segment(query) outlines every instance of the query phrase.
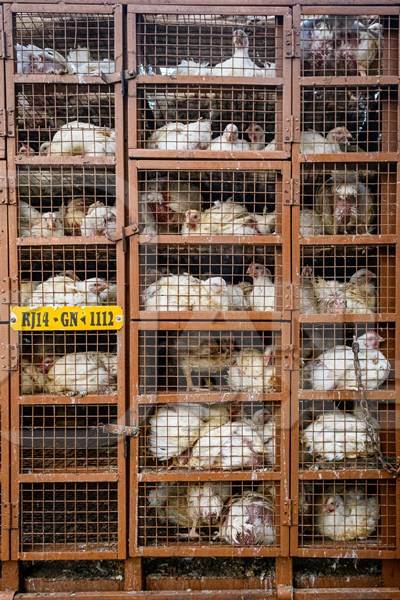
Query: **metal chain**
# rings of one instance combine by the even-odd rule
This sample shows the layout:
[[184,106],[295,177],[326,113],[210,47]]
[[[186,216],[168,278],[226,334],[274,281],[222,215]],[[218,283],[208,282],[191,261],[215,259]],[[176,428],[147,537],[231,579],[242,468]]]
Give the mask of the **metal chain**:
[[358,391],[360,395],[359,403],[366,427],[367,435],[369,438],[374,452],[377,456],[379,462],[383,470],[393,475],[398,475],[400,472],[400,464],[396,464],[396,462],[389,459],[384,455],[380,447],[380,441],[373,418],[372,418],[367,400],[365,387],[362,382],[361,369],[359,355],[359,342],[354,341],[352,345],[354,367]]

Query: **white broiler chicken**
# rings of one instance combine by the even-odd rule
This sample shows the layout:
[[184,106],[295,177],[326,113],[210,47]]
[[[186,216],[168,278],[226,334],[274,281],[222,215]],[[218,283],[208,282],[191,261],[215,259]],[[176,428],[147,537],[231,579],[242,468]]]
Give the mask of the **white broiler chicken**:
[[81,236],[102,236],[104,235],[110,238],[115,237],[117,213],[115,206],[106,206],[102,201],[97,201],[88,207],[87,213],[82,220],[81,229]]
[[373,314],[376,312],[376,286],[374,282],[377,278],[373,272],[365,269],[360,269],[350,277],[349,282],[345,284],[346,304],[346,312],[360,314],[360,313]]
[[258,66],[249,58],[249,41],[248,36],[243,30],[239,29],[234,31],[232,41],[234,49],[234,53],[232,57],[218,64],[211,68],[211,76],[239,77],[276,77],[276,66],[272,63],[265,63],[264,68]]
[[[366,421],[359,408],[352,413],[337,410],[323,413],[314,421],[305,428],[302,433],[302,439],[305,450],[314,456],[317,460],[322,462],[337,461],[342,461],[346,459],[354,459],[358,457],[367,457],[375,453],[374,445],[368,432]],[[379,425],[374,421],[375,430],[377,431]]]
[[31,224],[36,220],[41,219],[41,213],[35,208],[30,205],[24,201],[20,201],[18,205],[18,217],[20,233],[21,236],[30,236]]
[[117,388],[117,371],[118,365],[117,358],[117,354],[90,351],[90,352],[71,353],[55,358],[53,364],[47,372],[46,383],[46,391],[51,394],[83,395],[92,394],[112,394],[116,392]]
[[167,150],[191,150],[206,149],[209,145],[211,141],[211,121],[204,119],[199,119],[198,121],[192,122],[186,124],[179,122],[168,123],[153,132],[147,142],[147,147],[152,149]]
[[365,539],[375,531],[377,527],[379,518],[379,510],[378,499],[375,495],[369,497],[364,493],[354,488],[337,484],[327,487],[324,494],[317,499],[317,505],[316,526],[320,535],[326,538],[337,541],[349,541],[359,539]]
[[250,144],[246,141],[242,139],[239,139],[239,132],[237,126],[231,123],[225,127],[222,135],[218,137],[213,139],[207,149],[213,151],[242,152],[251,150]]
[[321,216],[312,210],[304,208],[300,211],[300,233],[299,231],[301,237],[308,237],[321,235],[324,233],[323,224]]
[[22,200],[19,204],[19,232],[21,237],[42,237],[46,238],[53,237],[62,237],[64,234],[63,219],[63,210],[42,213]]
[[19,302],[21,306],[29,306],[30,304],[32,295],[40,282],[36,281],[20,281],[19,286]]
[[[354,364],[354,355],[351,347],[338,345],[333,348],[322,353],[315,359],[307,363],[303,371],[304,379],[310,383],[312,390],[330,391],[336,389],[347,389],[354,390],[358,389]],[[361,372],[361,380],[365,389],[370,390],[378,389],[388,378],[391,367],[390,363],[383,353],[379,351],[379,345],[383,338],[374,331],[370,331],[357,338],[359,346],[359,357]]]
[[15,54],[17,65],[17,73],[24,74],[64,74],[70,72],[68,66],[66,59],[58,52],[50,48],[40,48],[32,44],[25,45],[15,44]]
[[199,296],[199,290],[200,284],[199,280],[186,273],[181,275],[171,275],[162,277],[155,282],[149,285],[143,292],[143,299],[144,309],[148,311],[188,311],[192,310],[192,298],[197,292]]
[[46,376],[44,372],[34,364],[33,364],[22,358],[20,366],[20,394],[25,395],[30,395],[38,393],[43,392],[45,387],[46,381]]
[[70,235],[78,236],[81,235],[81,226],[86,213],[85,210],[85,203],[83,198],[77,197],[71,199],[67,204],[65,208],[64,215],[64,227],[66,232]]
[[203,427],[199,438],[193,446],[188,463],[189,468],[204,470],[220,469],[225,470],[232,470],[262,467],[266,462],[273,466],[275,459],[275,428],[271,417],[267,418],[267,423],[264,422],[264,412],[262,409],[262,423],[259,422],[259,415],[255,412],[254,419],[244,418],[237,420],[232,420],[217,426],[212,421]]
[[211,69],[208,62],[199,63],[195,61],[183,59],[177,67],[173,67],[167,68],[168,75],[175,76],[209,76],[211,73]]
[[144,229],[143,233],[151,234],[162,233],[174,233],[179,231],[179,227],[184,223],[186,212],[192,209],[201,211],[202,201],[202,197],[200,189],[194,182],[182,180],[173,180],[159,178],[145,182],[145,191],[141,191],[139,196],[140,216],[140,220],[144,225]]
[[216,201],[212,207],[202,212],[195,210],[186,211],[185,222],[181,228],[182,235],[253,235],[257,234],[257,222],[254,217],[247,210],[245,206],[234,202],[230,200],[223,202]]
[[245,131],[249,138],[250,142],[250,150],[263,150],[266,144],[265,141],[265,131],[259,124],[252,122]]
[[163,522],[175,525],[179,530],[184,529],[189,531],[184,533],[179,531],[176,537],[186,537],[190,539],[197,539],[201,536],[196,530],[200,527],[211,527],[216,526],[223,510],[224,503],[231,494],[231,485],[227,483],[208,483],[188,484],[182,483],[162,483],[150,491],[148,495],[148,502],[150,506],[156,513],[156,518]]
[[318,312],[324,314],[341,314],[345,312],[346,308],[346,301],[345,284],[336,280],[327,280],[321,277],[313,277],[312,281]]
[[97,277],[93,277],[82,281],[78,279],[75,282],[76,291],[77,297],[75,301],[81,305],[98,305],[103,304],[105,299],[109,297],[109,283],[103,278]]
[[257,393],[266,392],[272,392],[278,388],[279,383],[275,375],[275,367],[273,363],[273,346],[267,346],[263,352],[254,348],[244,348],[239,351],[234,353],[232,363],[229,368],[227,377],[230,390]]
[[259,493],[251,491],[246,491],[239,497],[235,497],[230,500],[222,516],[219,531],[219,538],[229,544],[237,546],[245,546],[262,545],[267,546],[274,545],[276,541],[276,534],[274,522],[274,506],[271,498]]
[[[337,127],[328,132],[325,138],[322,134],[312,130],[301,132],[300,141],[300,152],[303,154],[339,153],[343,151],[342,146],[345,146],[353,137],[346,127]],[[275,138],[265,147],[265,151],[270,152],[277,150]]]
[[228,310],[249,310],[250,306],[247,297],[250,292],[252,288],[252,285],[246,282],[242,282],[235,285],[226,285],[226,292],[228,300]]
[[173,458],[177,458],[185,452],[194,444],[201,434],[202,429],[208,424],[215,426],[222,425],[229,419],[227,407],[223,404],[212,404],[208,406],[200,404],[188,403],[179,403],[177,404],[170,404],[158,407],[156,411],[149,421],[148,447],[151,453],[160,461],[168,461]]
[[222,277],[211,277],[206,280],[199,281],[197,288],[190,288],[191,310],[198,312],[199,311],[228,311],[230,298],[227,289],[227,285],[225,281]]
[[67,56],[67,60],[69,71],[74,74],[83,75],[90,75],[94,76],[104,74],[110,74],[115,72],[115,61],[106,58],[101,60],[94,60],[91,56],[89,50],[86,48],[78,48],[76,49],[70,50]]
[[115,131],[107,127],[99,127],[89,123],[74,121],[65,124],[55,133],[51,142],[44,142],[40,147],[40,154],[45,155],[78,155],[95,156],[106,155],[115,156]]
[[30,306],[33,308],[44,306],[66,306],[70,304],[75,305],[73,301],[77,292],[76,287],[76,279],[66,274],[61,274],[48,278],[47,280],[38,284],[32,294],[30,301]]
[[272,278],[271,272],[265,266],[253,263],[248,268],[246,272],[253,280],[253,288],[247,297],[251,310],[258,311],[275,311],[275,287]]

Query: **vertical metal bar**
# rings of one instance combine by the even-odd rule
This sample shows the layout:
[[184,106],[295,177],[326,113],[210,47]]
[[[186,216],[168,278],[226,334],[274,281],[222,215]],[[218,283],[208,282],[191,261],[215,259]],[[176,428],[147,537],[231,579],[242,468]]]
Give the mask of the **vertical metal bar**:
[[[137,125],[138,109],[137,104],[138,100],[137,95],[137,90],[136,79],[128,80],[128,111],[129,117],[127,127],[128,125],[128,148],[138,148]],[[133,7],[128,6],[127,21],[127,35],[128,57],[128,70],[137,73],[138,66],[137,61],[137,16]]]
[[[137,550],[138,534],[138,510],[139,506],[138,497],[139,450],[139,441],[137,437],[130,440],[130,494],[129,543],[129,556],[139,558]],[[138,405],[139,381],[139,334],[137,325],[131,321],[130,328],[130,385],[129,389],[130,403],[130,421],[131,425],[137,425],[139,412]],[[136,566],[138,570],[141,568],[139,560]]]

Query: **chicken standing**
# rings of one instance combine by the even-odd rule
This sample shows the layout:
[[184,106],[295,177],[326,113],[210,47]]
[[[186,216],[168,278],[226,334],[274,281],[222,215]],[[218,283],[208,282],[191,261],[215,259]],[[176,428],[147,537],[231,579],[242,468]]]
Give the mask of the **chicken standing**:
[[[196,531],[200,527],[216,527],[223,509],[224,503],[231,494],[231,484],[214,482],[194,484],[176,483],[171,484],[163,483],[152,489],[148,495],[148,504],[156,511],[156,518],[163,522],[171,523],[179,529],[177,536],[192,539],[198,539],[201,535]],[[188,530],[184,534],[180,529]]]
[[369,188],[360,178],[357,172],[345,171],[333,171],[330,177],[317,189],[315,200],[315,208],[322,221],[324,234],[367,234],[372,231],[371,222],[374,216],[374,206],[373,197]]
[[92,394],[114,394],[117,389],[117,371],[118,367],[117,354],[90,351],[90,352],[69,353],[59,357],[55,357],[52,365],[47,372],[46,381],[46,391],[51,394],[83,395]]
[[274,391],[279,388],[279,382],[275,373],[275,367],[273,363],[273,346],[267,346],[263,352],[254,348],[244,348],[234,353],[231,364],[228,371],[227,377],[229,389],[233,391],[239,391],[257,393],[265,393]]
[[212,404],[208,406],[202,404],[178,403],[159,407],[149,421],[148,447],[151,453],[160,461],[168,461],[173,458],[177,458],[185,452],[198,440],[205,425],[209,424],[215,426],[222,425],[229,419],[227,407],[223,404]]
[[360,314],[358,313],[373,314],[376,312],[376,286],[374,282],[377,278],[375,274],[369,270],[364,269],[360,269],[351,276],[349,282],[345,284],[346,304],[346,312]]
[[201,211],[202,201],[202,197],[200,189],[194,182],[182,180],[171,180],[160,178],[146,182],[145,190],[140,192],[139,198],[140,212],[140,220],[144,227],[143,233],[151,234],[164,233],[178,233],[180,226],[184,223],[186,211],[195,210]]
[[271,498],[259,493],[251,491],[247,491],[240,496],[230,500],[222,516],[219,531],[219,538],[228,543],[235,546],[272,545],[276,543],[276,534],[274,520],[274,506]]
[[[313,455],[317,460],[323,462],[328,461],[342,461],[346,459],[354,459],[358,457],[367,457],[374,454],[376,450],[368,432],[368,427],[365,419],[360,409],[358,408],[352,413],[337,410],[323,413],[319,416],[302,431],[302,439],[305,451]],[[374,420],[374,429],[378,431],[378,423]]]
[[168,150],[193,150],[206,149],[209,145],[211,141],[211,121],[204,119],[199,119],[198,121],[192,122],[186,124],[179,122],[168,123],[153,132],[147,142],[147,147],[151,149]]
[[115,155],[115,131],[107,127],[100,127],[87,123],[75,121],[67,123],[60,128],[54,135],[51,142],[44,142],[40,147],[40,154],[45,155],[87,155],[85,156]]
[[218,137],[213,139],[207,149],[207,150],[214,151],[241,152],[251,150],[250,144],[246,141],[242,139],[239,139],[239,134],[237,126],[231,123],[226,126],[222,135]]
[[253,263],[247,268],[247,273],[253,280],[253,288],[247,298],[251,310],[258,311],[275,311],[275,287],[272,278],[271,272],[264,265]]
[[339,28],[336,44],[336,60],[340,67],[343,63],[345,75],[356,75],[364,77],[375,73],[370,72],[371,67],[381,51],[383,27],[380,23],[376,22],[368,24],[359,19],[354,19],[350,24],[347,19],[345,27],[342,31]]
[[232,41],[234,49],[234,53],[232,57],[216,65],[211,68],[211,76],[239,77],[276,77],[276,66],[272,63],[266,63],[263,68],[256,65],[249,57],[249,41],[248,36],[244,31],[239,29],[234,31]]
[[[304,382],[310,382],[311,389],[325,391],[330,391],[336,389],[347,389],[354,390],[358,389],[354,363],[354,355],[351,347],[338,345],[333,348],[321,353],[317,358],[307,363],[303,370]],[[377,390],[388,378],[391,367],[390,363],[383,353],[379,351],[379,345],[384,339],[374,331],[369,331],[356,339],[359,345],[359,356],[362,384],[366,390]]]
[[117,211],[115,206],[106,206],[102,201],[97,201],[88,207],[87,213],[82,220],[81,229],[81,236],[105,236],[111,238],[116,234],[116,227]]
[[184,376],[187,390],[191,390],[195,389],[192,377],[192,373],[194,370],[201,381],[205,380],[208,389],[214,387],[213,378],[217,376],[219,387],[221,387],[222,381],[222,372],[231,364],[234,345],[234,341],[228,336],[213,336],[211,332],[196,332],[188,331],[182,333],[178,338],[176,342],[177,364],[180,368]]
[[70,235],[78,236],[81,235],[81,226],[86,214],[85,209],[85,203],[83,198],[78,197],[74,197],[67,203],[64,214],[64,227],[66,232]]
[[347,485],[334,484],[326,488],[323,495],[317,498],[316,515],[316,526],[320,535],[326,538],[337,541],[349,541],[359,539],[365,539],[375,531],[377,527],[379,518],[379,510],[378,499],[375,495],[369,497],[364,493]]

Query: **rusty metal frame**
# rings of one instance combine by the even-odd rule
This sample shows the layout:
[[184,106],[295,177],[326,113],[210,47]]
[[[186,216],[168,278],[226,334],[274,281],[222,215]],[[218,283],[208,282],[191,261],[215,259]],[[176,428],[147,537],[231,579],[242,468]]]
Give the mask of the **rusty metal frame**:
[[[300,486],[304,481],[343,480],[350,479],[382,481],[393,481],[396,491],[395,506],[387,507],[390,513],[389,519],[396,520],[396,540],[394,549],[372,548],[365,549],[354,546],[354,551],[359,558],[374,558],[391,559],[400,557],[400,492],[399,481],[380,469],[368,469],[322,470],[314,471],[302,470],[300,463],[300,437],[299,400],[341,399],[357,399],[359,393],[345,390],[326,392],[300,389],[300,329],[302,323],[330,323],[385,322],[399,327],[399,235],[400,217],[398,209],[400,197],[398,152],[348,153],[309,155],[305,156],[300,153],[301,87],[307,85],[338,85],[342,86],[384,83],[398,85],[398,76],[362,77],[301,77],[300,59],[295,59],[293,66],[293,83],[292,92],[293,110],[296,125],[292,159],[292,175],[295,187],[300,191],[302,163],[320,164],[329,163],[367,163],[372,162],[397,164],[396,207],[394,216],[396,232],[367,235],[322,235],[303,238],[299,237],[300,215],[300,203],[292,208],[292,282],[297,290],[300,284],[300,252],[302,247],[327,244],[348,246],[357,244],[375,247],[385,243],[395,245],[396,279],[393,288],[396,296],[394,312],[372,315],[300,315],[298,304],[293,314],[292,327],[292,339],[295,349],[295,367],[291,375],[291,496],[294,500],[293,525],[290,534],[291,555],[304,557],[343,558],[349,556],[349,546],[341,547],[341,542],[335,542],[334,546],[302,547],[300,543],[299,520],[297,503]],[[399,7],[365,6],[336,7],[316,3],[306,6],[294,6],[293,11],[294,30],[299,34],[301,16],[315,14],[355,14],[400,15]],[[398,388],[398,376],[392,389],[367,392],[370,399],[393,401],[395,408],[395,446],[398,461],[400,454],[399,409],[397,404]],[[398,335],[396,335],[395,364],[399,361]],[[295,597],[307,597],[300,591],[295,593]],[[396,131],[390,133],[397,136],[397,150],[399,139]],[[397,51],[399,39],[397,31]],[[397,106],[397,118],[400,110]]]
[[[130,242],[130,280],[133,284],[130,288],[130,317],[134,319],[155,320],[218,320],[234,321],[251,320],[271,320],[275,321],[290,320],[293,291],[290,281],[290,240],[286,235],[273,233],[269,235],[247,236],[216,235],[212,236],[187,236],[161,234],[150,239],[145,234],[132,236]],[[171,312],[167,311],[151,312],[140,309],[140,294],[139,249],[146,244],[211,244],[220,245],[236,243],[252,246],[261,245],[275,246],[282,251],[282,270],[280,274],[282,285],[280,292],[280,310],[269,313],[252,311],[230,311],[222,313],[199,312],[193,311]],[[214,171],[218,172],[244,170],[264,171],[271,170],[280,172],[282,178],[280,198],[281,202],[277,207],[281,215],[281,232],[290,230],[290,205],[292,201],[292,191],[289,163],[270,161],[267,162],[245,161],[238,162],[224,161],[217,166],[211,161],[163,161],[162,168],[170,172],[186,170],[197,171]],[[129,223],[136,230],[139,226],[138,174],[142,171],[159,171],[160,161],[139,160],[129,162],[129,185],[130,191],[129,214]]]
[[[292,22],[291,11],[286,7],[281,8],[252,5],[235,7],[235,14],[248,14],[273,15],[283,17],[282,45],[281,51],[282,61],[282,77],[275,78],[217,77],[205,77],[193,76],[172,78],[155,75],[151,76],[137,75],[138,66],[136,52],[136,29],[137,15],[161,11],[167,14],[177,14],[182,12],[182,6],[178,4],[174,5],[153,5],[149,4],[145,6],[138,4],[129,4],[127,17],[128,49],[128,73],[134,74],[134,79],[128,80],[128,108],[131,118],[128,127],[128,139],[129,157],[134,158],[154,158],[215,159],[216,153],[208,150],[194,151],[153,150],[138,147],[138,133],[137,128],[139,107],[137,89],[137,85],[174,83],[191,84],[212,84],[229,87],[235,84],[262,86],[269,88],[274,86],[281,89],[282,101],[282,124],[277,123],[277,136],[281,139],[282,150],[274,152],[266,152],[256,151],[236,153],[224,152],[217,152],[218,159],[229,159],[244,160],[248,159],[277,160],[289,158],[292,138],[292,123],[290,93],[290,78],[291,68],[290,47],[285,49],[285,38],[291,42]],[[233,10],[228,6],[202,6],[185,6],[185,13],[190,14],[209,14],[213,15],[230,14]]]
[[[75,559],[126,558],[126,487],[125,440],[122,435],[118,441],[118,463],[117,472],[36,474],[30,475],[20,474],[19,457],[20,407],[24,405],[57,404],[113,404],[117,406],[118,423],[124,426],[126,417],[126,381],[127,373],[124,362],[126,339],[125,330],[120,330],[117,334],[118,350],[122,358],[118,364],[118,393],[113,396],[88,396],[77,400],[62,396],[42,395],[20,396],[18,371],[12,373],[11,380],[12,460],[12,493],[13,501],[11,543],[11,555],[13,559],[39,559],[48,558],[61,560]],[[38,552],[22,552],[19,548],[19,487],[21,483],[90,482],[115,482],[117,488],[118,514],[116,550],[104,552],[99,550],[89,552],[61,548],[57,551],[50,549],[48,553]],[[10,118],[9,123],[7,150],[8,162],[8,197],[9,235],[13,242],[10,248],[10,268],[12,273],[18,273],[17,246],[38,246],[61,247],[68,244],[87,246],[91,244],[113,245],[113,242],[102,237],[83,238],[63,237],[55,241],[41,238],[18,238],[17,227],[17,197],[15,186],[18,165],[58,166],[67,165],[110,165],[115,167],[117,221],[117,229],[122,230],[125,224],[124,133],[124,114],[121,84],[118,80],[114,83],[115,99],[115,127],[117,134],[116,157],[96,158],[62,156],[58,157],[29,157],[25,160],[15,154],[15,128]],[[105,84],[100,77],[57,76],[19,75],[14,73],[13,44],[12,34],[7,39],[7,106],[11,118],[15,107],[14,85],[20,82],[82,84],[94,83]],[[121,72],[123,57],[123,13],[121,5],[94,5],[58,4],[40,5],[40,12],[59,13],[72,12],[86,14],[114,14],[116,71]],[[117,270],[117,302],[125,308],[125,255],[122,243],[116,243]],[[37,11],[39,7],[33,4],[9,4],[5,9],[5,19],[8,32],[13,32],[13,13],[20,11]],[[10,332],[12,344],[18,344],[18,333]]]
[[[280,513],[278,517],[278,527],[280,527],[280,547],[260,547],[257,551],[257,556],[270,556],[281,557],[289,555],[289,539],[290,511],[288,502],[289,418],[288,404],[289,400],[289,371],[291,359],[291,350],[289,342],[290,325],[282,323],[240,322],[231,323],[227,322],[142,322],[131,323],[131,384],[130,388],[131,404],[130,412],[132,426],[138,422],[138,408],[141,403],[165,401],[170,402],[188,401],[187,393],[159,394],[145,397],[138,395],[138,372],[139,332],[149,330],[198,330],[229,331],[233,329],[240,331],[280,331],[283,350],[282,373],[282,392],[261,395],[263,400],[281,400],[281,460],[280,471],[273,472],[261,471],[257,473],[258,481],[280,481],[281,488],[280,497]],[[136,438],[131,440],[130,453],[131,494],[130,499],[130,538],[129,552],[131,557],[162,556],[254,556],[254,549],[236,548],[229,546],[214,546],[210,544],[180,547],[179,544],[155,547],[138,545],[138,484],[145,482],[176,481],[216,481],[220,480],[233,481],[253,481],[257,472],[238,472],[204,471],[200,472],[188,471],[163,471],[153,472],[139,471],[139,442]],[[202,394],[190,393],[190,402],[211,402],[220,400],[221,394]],[[245,401],[247,394],[236,394],[235,401]],[[229,401],[229,394],[225,394],[223,399]]]

